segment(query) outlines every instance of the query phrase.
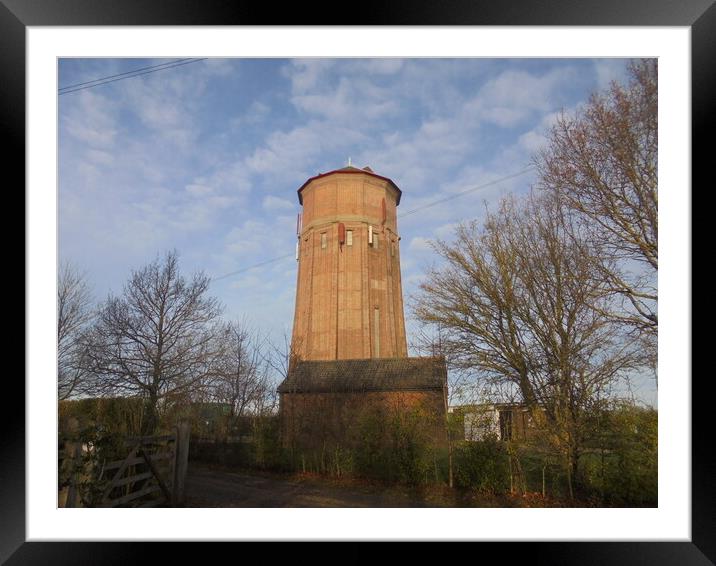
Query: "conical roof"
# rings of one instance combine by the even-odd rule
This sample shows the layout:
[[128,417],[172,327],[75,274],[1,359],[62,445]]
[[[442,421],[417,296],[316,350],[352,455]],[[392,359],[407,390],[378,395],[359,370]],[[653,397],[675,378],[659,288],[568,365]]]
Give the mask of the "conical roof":
[[389,182],[397,191],[396,205],[399,205],[402,193],[398,186],[389,178],[376,174],[368,165],[362,169],[357,168],[349,164],[348,166],[324,173],[321,173],[308,179],[297,191],[298,195],[299,203],[303,205],[302,198],[302,190],[310,183],[315,180],[334,174],[366,174]]

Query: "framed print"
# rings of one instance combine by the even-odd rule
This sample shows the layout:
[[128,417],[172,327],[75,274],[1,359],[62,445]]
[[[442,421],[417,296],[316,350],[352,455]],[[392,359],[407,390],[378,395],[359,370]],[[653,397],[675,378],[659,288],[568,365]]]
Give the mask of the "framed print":
[[[1,108],[8,144],[6,162],[26,187],[26,384],[9,405],[2,454],[0,557],[9,564],[126,562],[146,553],[146,541],[341,541],[356,545],[355,555],[371,550],[370,541],[479,541],[538,563],[709,564],[716,560],[713,458],[708,437],[707,380],[691,374],[691,179],[707,165],[705,136],[712,124],[716,11],[708,1],[691,0],[676,7],[665,0],[624,5],[614,2],[510,2],[486,7],[460,2],[447,6],[417,1],[409,9],[391,4],[362,6],[351,25],[338,25],[335,11],[288,7],[270,15],[253,3],[110,3],[103,7],[84,0],[39,1],[0,0]],[[380,509],[315,509],[267,509],[260,503],[241,510],[209,503],[148,510],[66,509],[57,505],[54,439],[58,403],[43,384],[56,369],[54,355],[39,345],[56,344],[54,279],[59,268],[58,186],[90,179],[93,190],[75,194],[73,220],[110,224],[129,249],[146,250],[158,242],[162,225],[182,226],[187,243],[211,232],[216,238],[191,252],[227,289],[249,295],[255,287],[271,288],[275,303],[260,307],[276,319],[279,303],[296,313],[292,348],[286,348],[286,380],[277,390],[283,406],[298,414],[306,392],[323,378],[303,360],[328,360],[322,349],[351,351],[342,358],[400,358],[407,328],[395,313],[402,309],[400,278],[392,280],[391,262],[428,244],[415,227],[399,236],[391,223],[403,191],[384,169],[401,160],[411,185],[430,176],[429,167],[464,167],[440,196],[453,199],[490,183],[470,180],[478,171],[448,158],[420,164],[400,127],[419,124],[433,147],[469,155],[457,115],[438,123],[420,117],[420,107],[402,109],[401,121],[390,122],[408,89],[429,108],[426,66],[414,65],[413,72],[391,82],[405,60],[422,61],[481,59],[501,65],[522,57],[523,67],[501,76],[528,78],[532,64],[547,82],[522,83],[526,93],[515,94],[521,83],[490,81],[491,106],[475,103],[470,116],[482,116],[484,137],[525,119],[517,105],[557,114],[540,102],[543,88],[560,94],[562,105],[580,109],[588,97],[569,93],[579,77],[556,71],[559,59],[603,58],[603,84],[616,75],[610,60],[641,57],[659,60],[659,184],[665,187],[658,216],[662,227],[662,306],[659,339],[658,502],[560,509],[402,509],[399,504]],[[236,74],[227,84],[235,91],[214,97],[200,82],[174,80],[170,92],[196,88],[195,96],[228,107],[247,91],[257,97],[250,114],[223,125],[219,117],[203,113],[201,128],[190,117],[193,107],[153,104],[138,87],[127,96],[143,104],[143,112],[130,116],[120,109],[110,119],[93,105],[73,106],[70,96],[110,82],[189,75],[193,67],[213,78]],[[258,273],[230,287],[227,277],[280,260],[291,263],[293,281],[328,281],[321,267],[302,277],[302,255],[319,258],[334,252],[339,262],[360,251],[373,270],[365,285],[371,308],[360,314],[361,332],[349,334],[349,300],[341,307],[336,289],[324,318],[336,321],[335,343],[307,313],[317,291],[301,294]],[[167,131],[150,139],[158,151],[148,158],[138,146],[124,145],[121,167],[127,187],[144,175],[156,190],[152,203],[137,191],[122,201],[112,198],[109,182],[97,179],[100,164],[121,160],[110,142],[120,121],[125,129]],[[372,192],[381,191],[364,234],[358,208],[328,227],[310,216],[320,209],[321,183],[337,177],[349,193],[360,176]],[[271,141],[222,174],[212,173],[212,163],[229,155],[209,129],[249,132],[269,116],[274,120]],[[165,199],[161,167],[182,167],[200,151],[193,164],[197,170],[181,182],[182,208]],[[360,60],[381,62],[375,83],[344,80],[320,67],[330,58],[360,74]],[[173,480],[165,485],[139,443],[135,457],[149,466],[138,475],[155,476],[167,501],[174,501],[179,457],[173,454]],[[94,141],[78,148],[98,167],[77,168],[63,163],[62,145],[68,138]],[[257,213],[225,233],[214,232],[217,211],[230,206]],[[512,438],[523,419],[517,408],[494,408],[497,435]],[[282,236],[261,224],[268,217],[296,227],[289,253],[277,256]],[[91,58],[126,62],[96,74],[73,74],[78,61]],[[299,205],[270,188],[295,182],[283,172],[299,162],[302,180],[296,184]],[[440,198],[422,193],[406,211],[428,210],[437,217]],[[79,131],[67,125],[70,111],[74,117],[95,112],[97,129]],[[372,364],[398,384],[407,366],[372,360]],[[322,154],[341,160],[335,150],[347,153],[340,169],[312,171]],[[458,81],[441,91],[440,104],[469,98]],[[252,259],[240,270],[220,256],[219,245]],[[103,241],[108,256],[94,262],[109,281],[114,261],[111,241]],[[337,121],[338,126],[316,130],[291,128],[296,114],[308,123]],[[127,217],[98,217],[110,208],[142,211],[142,223]],[[343,120],[354,111],[358,120],[384,125],[360,133]],[[242,169],[268,173],[259,199],[247,196],[258,181]],[[247,199],[241,203],[213,188],[229,182]],[[102,505],[131,498],[110,486],[102,496]],[[383,303],[370,294],[384,286],[399,298]],[[334,451],[323,468],[354,465]],[[65,238],[88,242],[93,235],[75,229]],[[365,148],[372,133],[376,149],[349,154],[351,144]],[[420,474],[440,476],[437,456]],[[354,370],[343,364],[330,379],[335,383]],[[272,82],[291,79],[290,88],[277,94]],[[412,398],[426,393],[411,381],[405,389]],[[122,279],[107,284],[108,293],[120,293]],[[321,96],[334,79],[336,97]],[[537,147],[527,134],[519,139],[523,147]],[[171,395],[179,396],[186,383],[177,381]],[[542,496],[550,488],[542,468]],[[564,476],[564,490],[572,490],[571,476]],[[305,474],[312,464],[293,462]],[[142,421],[142,435],[156,430]],[[323,403],[312,414],[332,411]],[[443,228],[457,220],[445,215]],[[413,285],[412,270],[402,285]],[[372,257],[387,261],[380,270]],[[118,472],[113,481],[129,484]],[[301,68],[299,57],[314,62]],[[449,482],[453,482],[451,450]]]

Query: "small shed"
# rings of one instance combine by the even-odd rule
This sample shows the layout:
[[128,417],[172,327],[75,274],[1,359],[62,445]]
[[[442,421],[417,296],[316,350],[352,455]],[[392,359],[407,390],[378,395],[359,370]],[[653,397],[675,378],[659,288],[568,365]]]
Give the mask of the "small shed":
[[525,404],[519,403],[487,403],[464,406],[459,409],[463,416],[465,441],[477,441],[492,438],[503,441],[516,440],[527,440],[535,433],[536,427],[529,410]]

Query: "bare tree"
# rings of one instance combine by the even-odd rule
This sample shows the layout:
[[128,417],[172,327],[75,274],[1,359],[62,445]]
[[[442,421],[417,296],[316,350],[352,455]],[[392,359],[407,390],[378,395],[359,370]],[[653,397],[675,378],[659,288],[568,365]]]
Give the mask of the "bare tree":
[[279,342],[271,342],[270,347],[269,365],[280,379],[284,379],[288,377],[289,371],[292,365],[298,357],[296,353],[296,348],[292,346],[290,333],[285,328]]
[[558,194],[563,203],[582,218],[582,231],[587,230],[593,242],[611,262],[596,264],[603,267],[602,276],[608,281],[610,291],[622,299],[620,309],[609,311],[610,316],[655,338],[658,325],[657,303],[658,235],[657,157],[658,153],[657,60],[647,59],[629,65],[630,82],[625,87],[613,81],[609,91],[592,95],[588,104],[573,117],[562,115],[552,129],[547,147],[535,157],[541,188]]
[[246,321],[226,322],[221,328],[218,337],[220,347],[212,381],[212,396],[215,400],[226,403],[231,407],[229,417],[233,420],[241,417],[249,410],[256,413],[262,409],[270,386],[268,357],[269,353],[268,340],[257,331],[252,331]]
[[207,296],[210,280],[204,273],[195,273],[189,281],[179,274],[178,252],[172,251],[131,274],[121,296],[109,296],[99,312],[89,352],[91,367],[97,378],[96,385],[100,393],[141,395],[146,401],[146,417],[143,422],[143,432],[150,433],[156,429],[158,422],[158,408],[160,400],[184,394],[212,373],[215,355],[213,339],[216,331],[214,321],[222,309],[215,298]]
[[413,333],[410,339],[410,347],[416,351],[420,356],[437,357],[444,357],[450,369],[448,373],[447,392],[448,407],[475,401],[476,380],[472,368],[466,368],[459,364],[451,364],[450,350],[444,347],[441,326],[437,324],[433,326],[422,326]]
[[585,424],[591,403],[599,391],[608,386],[633,362],[631,349],[618,333],[620,326],[611,323],[599,307],[609,301],[607,285],[595,268],[589,243],[577,240],[560,203],[553,197],[530,196],[523,201],[505,198],[497,212],[488,214],[483,227],[476,222],[458,226],[454,243],[439,242],[434,246],[446,265],[430,271],[414,304],[415,315],[424,322],[440,326],[443,349],[454,366],[475,371],[483,378],[498,384],[513,384],[536,418],[544,415],[556,446],[561,450],[570,479],[574,476],[584,443]]
[[272,386],[267,392],[264,411],[267,413],[273,413],[278,409],[279,399],[277,388],[281,381],[287,378],[293,366],[300,358],[297,352],[300,350],[300,345],[293,342],[290,332],[285,329],[278,341],[271,341],[269,345],[269,351],[268,362],[272,375]]
[[57,296],[57,337],[58,359],[58,399],[64,400],[79,392],[80,387],[86,374],[83,359],[85,351],[85,342],[84,337],[93,316],[91,293],[84,274],[69,262],[65,262],[60,268],[58,275]]

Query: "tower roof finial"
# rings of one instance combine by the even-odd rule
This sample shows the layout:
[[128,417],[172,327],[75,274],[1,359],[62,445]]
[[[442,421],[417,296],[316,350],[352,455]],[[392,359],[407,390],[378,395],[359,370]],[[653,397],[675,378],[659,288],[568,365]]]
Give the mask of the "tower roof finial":
[[348,160],[348,166],[351,166],[351,158],[349,155]]

